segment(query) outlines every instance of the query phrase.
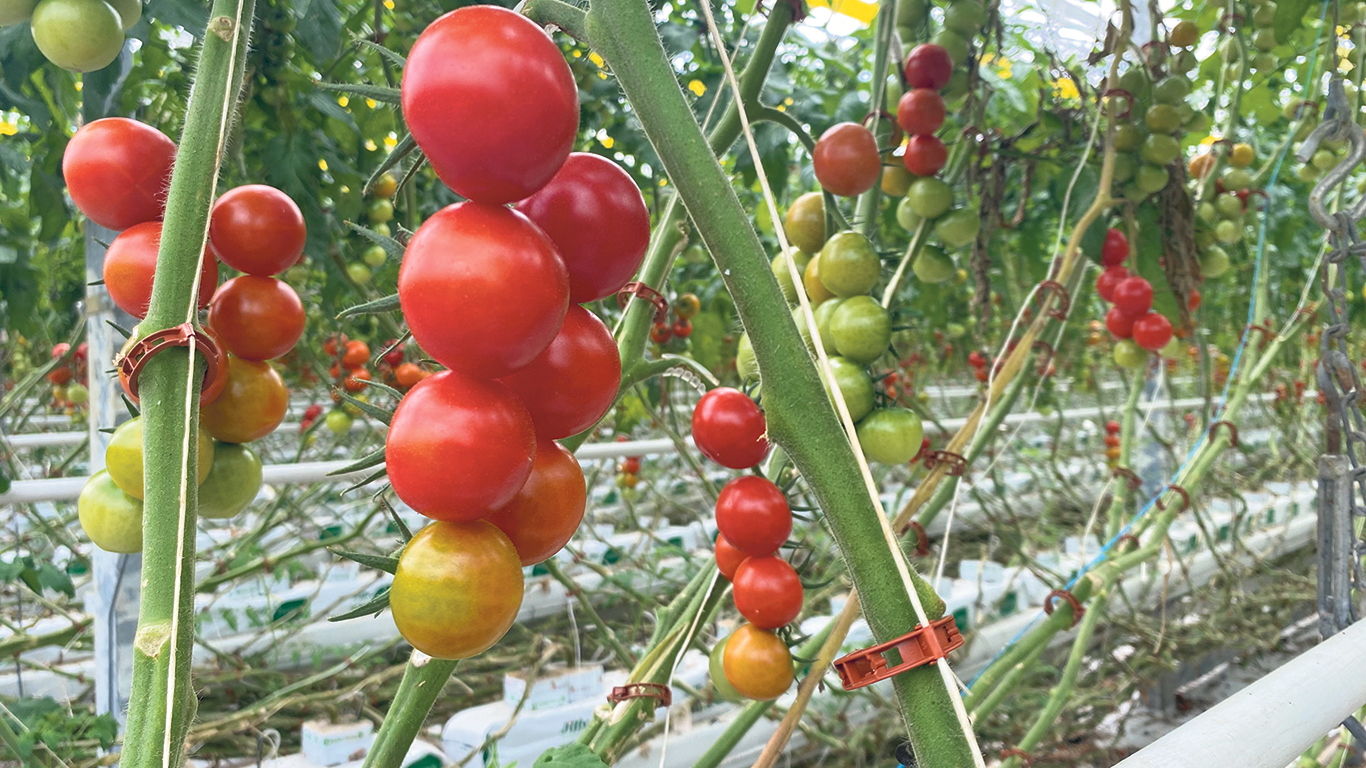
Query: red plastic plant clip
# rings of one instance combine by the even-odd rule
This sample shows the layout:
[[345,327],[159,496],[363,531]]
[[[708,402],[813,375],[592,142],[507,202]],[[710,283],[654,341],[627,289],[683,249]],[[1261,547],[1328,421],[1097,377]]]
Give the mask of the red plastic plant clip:
[[1219,20],[1217,24],[1219,30],[1225,34],[1232,35],[1237,32],[1234,28],[1225,24],[1226,20],[1235,19],[1241,25],[1245,19],[1241,14],[1235,13],[1225,13]]
[[947,465],[946,473],[950,476],[962,476],[966,470],[967,462],[961,455],[947,451],[935,450],[927,453],[924,458],[924,465],[927,470],[932,470],[941,463]]
[[[1175,484],[1169,484],[1164,488],[1163,493],[1168,490],[1176,492],[1182,499],[1182,505],[1178,512],[1178,514],[1187,510],[1190,505],[1190,498],[1188,492],[1180,486]],[[1166,506],[1161,497],[1161,492],[1153,503],[1158,510],[1165,511]]]
[[667,320],[669,304],[662,294],[643,282],[634,281],[623,285],[616,295],[619,306],[625,307],[629,297],[636,296],[653,304],[655,308],[654,322],[658,324]]
[[1116,549],[1120,549],[1122,544],[1127,541],[1131,541],[1134,545],[1135,550],[1142,545],[1137,536],[1131,533],[1127,533],[1120,536],[1116,539],[1115,546]]
[[1275,331],[1266,325],[1260,324],[1250,324],[1244,329],[1244,334],[1250,334],[1254,331],[1259,332],[1261,336],[1259,347],[1265,347],[1269,340],[1275,336]]
[[153,333],[139,340],[119,356],[115,362],[124,391],[134,403],[138,402],[138,379],[147,361],[155,354],[172,347],[189,347],[192,339],[197,352],[203,353],[206,364],[206,369],[201,386],[201,402],[202,391],[208,389],[220,379],[227,376],[227,366],[222,364],[222,352],[218,344],[211,335],[195,328],[190,322]]
[[1013,757],[1019,757],[1024,763],[1027,768],[1032,767],[1032,759],[1029,753],[1017,748],[1002,748],[998,756],[1003,760]]
[[645,682],[638,682],[614,687],[607,700],[614,704],[633,699],[648,698],[658,699],[658,707],[669,707],[672,703],[672,691],[667,685]]
[[1036,368],[1036,373],[1041,376],[1045,375],[1055,356],[1056,352],[1052,345],[1044,340],[1040,339],[1033,342],[1031,348],[1034,350],[1042,350],[1046,352],[1046,357],[1042,358]]
[[1050,615],[1054,612],[1055,606],[1055,598],[1061,597],[1073,608],[1073,622],[1071,626],[1075,627],[1085,613],[1085,609],[1080,602],[1070,591],[1062,589],[1055,589],[1048,594],[1044,601],[1044,609],[1046,614]]
[[916,535],[916,548],[915,555],[918,557],[923,557],[929,554],[929,545],[928,536],[922,524],[915,520],[911,520],[903,527],[902,532],[903,536],[907,531],[914,531]]
[[1123,97],[1126,101],[1126,105],[1122,112],[1115,114],[1115,118],[1121,120],[1127,119],[1131,115],[1134,102],[1134,98],[1131,92],[1125,89],[1119,88],[1111,88],[1098,95],[1097,99],[1098,103],[1112,96],[1118,96]]
[[865,127],[870,118],[876,115],[889,121],[892,127],[891,142],[891,148],[899,147],[904,136],[904,132],[901,127],[895,116],[886,110],[880,110],[876,113],[868,112],[859,123]]
[[1230,434],[1229,441],[1230,448],[1239,448],[1239,433],[1235,424],[1225,420],[1220,420],[1212,423],[1209,428],[1209,436],[1213,438],[1219,426],[1226,426]]
[[[905,671],[934,663],[962,645],[964,640],[951,613],[927,626],[919,626],[900,638],[857,651],[835,660],[833,664],[845,690],[855,690],[889,678]],[[884,653],[895,648],[900,658],[900,662],[890,666]]]
[[1113,477],[1125,479],[1128,489],[1132,491],[1139,489],[1142,484],[1141,478],[1129,468],[1116,466],[1112,471]]
[[1057,308],[1048,312],[1048,316],[1059,321],[1065,321],[1070,307],[1070,298],[1065,287],[1060,283],[1054,280],[1046,280],[1038,284],[1039,293],[1045,293],[1052,292],[1057,296],[1059,304]]

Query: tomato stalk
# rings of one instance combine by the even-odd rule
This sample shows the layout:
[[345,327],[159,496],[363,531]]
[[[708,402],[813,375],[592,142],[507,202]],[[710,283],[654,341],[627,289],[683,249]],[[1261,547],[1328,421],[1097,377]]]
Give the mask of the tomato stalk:
[[[882,113],[886,99],[886,91],[891,43],[894,35],[897,0],[880,0],[874,42],[873,78],[870,105],[872,124],[870,129],[879,142],[883,141],[882,129],[885,125]],[[881,192],[880,178],[870,189],[857,199],[854,220],[865,236],[875,237],[878,227],[878,215]],[[894,119],[887,131],[886,141],[898,133]],[[887,161],[896,162],[890,155],[884,159],[884,173]]]
[[[726,176],[696,122],[666,56],[647,5],[633,0],[599,0],[589,12],[585,25],[589,44],[608,61],[718,267],[752,341],[760,368],[771,373],[765,379],[766,415],[770,437],[785,449],[811,485],[865,603],[865,612],[874,635],[883,642],[905,634],[915,626],[914,612],[874,506],[861,479],[859,463],[830,404],[818,374],[793,321],[760,242]],[[923,668],[896,676],[894,683],[920,764],[927,766],[969,766],[974,760],[940,676],[934,668]],[[917,575],[913,584],[931,617],[942,616],[943,603]]]
[[[145,463],[144,538],[140,616],[135,642],[131,702],[121,763],[126,768],[171,767],[183,762],[186,733],[197,706],[190,679],[194,625],[194,578],[197,492],[193,467],[197,466],[198,395],[202,374],[203,352],[177,348],[150,357],[140,377]],[[142,335],[195,321],[201,257],[207,242],[208,222],[224,145],[227,139],[243,74],[255,0],[215,0],[204,39],[170,186],[149,311],[139,330]]]
[[[1128,468],[1132,467],[1132,451],[1137,438],[1136,429],[1138,401],[1146,383],[1146,366],[1135,370],[1120,423],[1121,429],[1120,455],[1117,466]],[[1132,493],[1128,482],[1118,481],[1108,513],[1105,534],[1107,540],[1117,535],[1122,528],[1124,513]],[[1158,365],[1163,365],[1159,358]]]

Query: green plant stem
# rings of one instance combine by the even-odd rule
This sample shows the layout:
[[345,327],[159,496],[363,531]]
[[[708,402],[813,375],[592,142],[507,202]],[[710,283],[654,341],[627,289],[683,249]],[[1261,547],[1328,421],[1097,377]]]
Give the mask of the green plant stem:
[[[597,632],[616,657],[618,662],[628,668],[635,666],[638,660],[634,656],[620,641],[613,630],[600,616],[590,600],[581,598],[578,602],[593,621]],[[573,579],[566,575],[553,558],[545,561],[543,565],[551,576],[566,588],[568,597],[578,599],[582,594],[581,589]]]
[[408,663],[390,708],[386,714],[382,726],[366,756],[363,768],[400,765],[425,721],[432,706],[457,666],[458,662],[422,656],[420,661],[415,650]]
[[[876,21],[872,86],[870,109],[872,122],[871,131],[880,143],[883,139],[883,127],[887,128],[886,134],[888,139],[895,134],[896,126],[885,123],[881,112],[886,99],[885,95],[891,42],[894,34],[897,0],[880,0]],[[881,183],[875,183],[870,189],[859,197],[856,204],[854,219],[864,235],[874,237],[877,231],[878,213],[881,191]]]
[[[1132,463],[1132,451],[1137,438],[1136,419],[1138,402],[1146,382],[1146,365],[1134,372],[1129,392],[1121,418],[1121,451],[1117,466],[1131,469]],[[1106,535],[1107,540],[1118,534],[1123,524],[1123,515],[1132,494],[1129,484],[1125,478],[1118,478],[1116,486],[1107,516]]]
[[[766,415],[770,436],[787,451],[814,491],[841,551],[858,557],[845,557],[855,586],[863,598],[870,627],[880,642],[908,633],[918,623],[873,502],[865,488],[859,463],[830,405],[819,376],[794,323],[762,247],[726,175],[695,120],[657,34],[648,4],[635,0],[598,0],[587,16],[588,43],[607,60],[718,266],[752,342],[760,369],[782,373],[765,378]],[[897,676],[894,683],[920,766],[971,766],[974,760],[937,670],[926,666]],[[932,619],[942,614],[943,604],[917,575],[913,584]]]
[[[176,347],[149,358],[139,381],[145,437],[144,549],[138,631],[134,641],[134,670],[126,735],[120,763],[124,768],[173,768],[183,761],[186,732],[197,707],[190,679],[194,628],[196,505],[198,503],[193,468],[196,464],[201,366],[191,367],[192,352]],[[207,240],[209,211],[215,195],[222,148],[226,143],[240,88],[255,0],[214,0],[174,166],[149,310],[140,327],[145,334],[195,321],[200,262]],[[195,364],[203,360],[202,351],[193,354]]]

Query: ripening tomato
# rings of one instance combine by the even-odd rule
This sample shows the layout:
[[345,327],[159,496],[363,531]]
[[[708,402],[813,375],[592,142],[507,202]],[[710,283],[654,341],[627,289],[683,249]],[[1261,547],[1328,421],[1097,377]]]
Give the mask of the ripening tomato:
[[718,496],[715,516],[720,533],[737,549],[752,557],[771,555],[779,549],[791,533],[792,516],[786,497],[776,485],[764,478],[756,475],[746,475],[728,482]]
[[1150,312],[1132,321],[1132,335],[1133,341],[1146,351],[1153,352],[1159,351],[1172,339],[1173,329],[1169,320],[1161,314],[1156,312]]
[[212,467],[207,477],[198,487],[198,513],[202,518],[223,519],[233,517],[247,507],[257,497],[263,482],[262,462],[255,452],[247,446],[227,443],[216,443],[214,449]]
[[82,528],[93,544],[105,551],[126,554],[141,552],[142,546],[143,502],[120,489],[106,470],[101,470],[86,481],[78,497],[78,517]]
[[728,702],[739,703],[745,699],[733,687],[726,678],[724,670],[724,651],[727,638],[723,638],[714,645],[709,655],[709,676],[719,698]]
[[394,376],[400,386],[406,389],[411,387],[426,377],[424,371],[417,365],[413,363],[403,363],[394,368]]
[[387,474],[396,494],[413,509],[433,519],[463,521],[478,519],[511,502],[531,473],[537,443],[531,415],[513,391],[501,382],[481,380],[448,370],[421,381],[406,394],[395,411],[386,442]]
[[[116,237],[107,250],[103,267],[103,276],[106,288],[115,304],[128,313],[140,319],[144,317],[148,311],[163,224],[159,221],[148,221],[131,227]],[[203,258],[198,291],[199,308],[203,308],[209,305],[217,285],[218,273],[217,261],[206,248]]]
[[907,84],[911,88],[926,88],[937,90],[944,88],[952,77],[954,65],[951,56],[944,47],[931,43],[919,44],[909,52],[905,63],[904,72]]
[[413,136],[441,180],[460,195],[474,201],[496,205],[524,199],[548,183],[565,162],[573,146],[579,123],[578,90],[561,50],[540,26],[518,13],[493,5],[463,7],[439,17],[422,32],[408,55],[401,86],[402,114]]
[[804,592],[800,578],[793,567],[780,557],[771,555],[762,557],[750,557],[738,566],[733,579],[733,598],[737,609],[746,619],[759,628],[772,630],[784,626],[796,619],[801,610]]
[[571,303],[585,303],[613,295],[632,278],[644,257],[650,239],[650,217],[639,188],[622,168],[606,158],[590,153],[571,153],[558,173],[538,192],[516,204],[516,208],[542,229],[555,244],[568,272]]
[[561,550],[577,530],[583,518],[586,506],[586,482],[579,463],[568,450],[552,440],[543,440],[538,443],[531,473],[525,483],[510,502],[492,513],[486,519],[505,533],[513,544],[523,566],[531,566],[549,559]]
[[345,351],[341,361],[344,366],[351,367],[357,367],[366,363],[370,357],[370,350],[367,344],[361,340],[351,340],[346,343]]
[[105,68],[118,58],[124,43],[122,20],[112,5],[101,0],[40,0],[34,8],[30,21],[32,38],[37,47],[48,60],[60,67],[75,72],[91,72]]
[[348,374],[343,381],[343,386],[346,391],[350,393],[356,393],[364,390],[368,387],[364,382],[371,380],[371,375],[367,368],[361,367],[348,370]]
[[254,441],[271,433],[283,421],[288,405],[289,392],[278,372],[269,363],[246,360],[225,354],[224,361],[227,366],[227,381],[221,394],[211,403],[203,405],[201,409],[201,424],[215,439],[230,443],[244,443]]
[[844,122],[832,126],[823,133],[812,151],[812,159],[815,177],[823,188],[838,196],[853,197],[869,190],[878,182],[881,172],[881,159],[875,137],[866,127],[856,123]]
[[1109,228],[1106,233],[1101,254],[1101,262],[1104,267],[1112,267],[1122,264],[1129,255],[1129,245],[1126,237],[1123,232],[1115,228]]
[[1103,270],[1096,282],[1097,291],[1101,298],[1107,302],[1113,301],[1115,287],[1130,276],[1128,270],[1121,266],[1112,266]]
[[454,660],[476,656],[499,641],[515,621],[524,595],[523,574],[514,546],[498,528],[484,521],[464,522],[436,522],[418,531],[403,549],[388,597],[395,624],[403,638],[419,651],[436,658]]
[[253,184],[235,188],[222,195],[213,206],[209,230],[210,246],[223,262],[243,273],[269,278],[297,263],[303,252],[306,239],[306,226],[300,209],[290,197],[280,190],[266,185]]
[[1201,304],[1202,298],[1200,291],[1196,288],[1192,288],[1187,304],[1189,312],[1193,312],[1197,310]]
[[931,135],[911,136],[906,147],[903,159],[905,167],[912,173],[918,176],[933,176],[941,170],[947,161],[947,149],[943,143],[938,137]]
[[322,347],[324,355],[330,358],[335,358],[339,352],[348,342],[348,337],[344,334],[332,334],[327,337]]
[[718,533],[714,545],[715,557],[718,569],[725,578],[734,581],[736,570],[748,557],[746,554],[737,549],[722,535]]
[[819,192],[807,192],[797,197],[790,205],[785,216],[784,230],[791,245],[808,254],[817,255],[826,238],[826,226],[823,194]]
[[1110,307],[1105,317],[1105,323],[1108,331],[1118,339],[1126,339],[1131,338],[1135,317],[1124,312],[1117,307]]
[[403,313],[415,340],[432,357],[450,369],[487,378],[502,377],[530,363],[558,335],[569,305],[569,277],[551,240],[521,213],[503,207],[466,202],[445,207],[426,220],[411,239],[401,265],[397,286]]
[[112,230],[123,230],[138,224],[160,219],[163,214],[165,199],[176,151],[176,144],[155,128],[128,118],[112,117],[94,121],[83,126],[67,144],[62,161],[63,176],[75,204],[89,219]]
[[1113,294],[1113,301],[1116,308],[1125,313],[1136,318],[1142,316],[1150,310],[1153,297],[1153,290],[1149,281],[1140,276],[1130,276],[1116,285]]
[[782,640],[772,633],[747,623],[738,628],[726,641],[723,657],[723,666],[725,677],[738,693],[748,698],[761,701],[769,701],[777,698],[789,689],[794,679],[791,653]]
[[[105,464],[112,480],[128,495],[140,500],[144,498],[144,425],[139,416],[123,423],[115,430],[105,451]],[[210,473],[214,455],[214,444],[209,435],[203,428],[197,431],[197,465],[196,484],[202,483]]]
[[244,275],[229,280],[218,289],[210,306],[208,321],[226,350],[245,360],[261,361],[277,358],[289,352],[301,338],[305,324],[304,308],[296,292],[286,283],[275,278]]
[[553,341],[526,366],[500,380],[518,394],[531,414],[539,440],[564,438],[590,428],[610,410],[616,398],[621,379],[621,365],[619,352],[611,333],[597,316],[580,306],[572,305],[566,314],[563,325]]
[[693,438],[698,448],[704,455],[722,465],[732,469],[744,469],[754,466],[768,454],[769,446],[766,436],[766,421],[758,406],[744,393],[732,388],[721,387],[709,391],[699,401],[692,415]]
[[384,344],[382,348],[389,351],[383,353],[383,358],[384,362],[395,368],[402,364],[405,358],[404,349],[397,339],[389,339]]
[[926,88],[915,88],[906,92],[899,101],[897,112],[897,122],[910,136],[934,134],[942,125],[946,116],[946,108],[942,97],[937,90]]

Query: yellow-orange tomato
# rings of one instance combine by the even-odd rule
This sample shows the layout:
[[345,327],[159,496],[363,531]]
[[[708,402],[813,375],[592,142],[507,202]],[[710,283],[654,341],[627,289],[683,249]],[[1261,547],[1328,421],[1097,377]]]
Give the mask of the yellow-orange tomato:
[[1188,173],[1192,178],[1201,179],[1209,172],[1213,165],[1214,161],[1214,156],[1209,153],[1202,153],[1191,159],[1188,164]]
[[835,297],[834,293],[827,288],[820,278],[819,271],[820,254],[818,252],[808,263],[803,278],[803,282],[808,296],[813,307]]
[[219,397],[201,408],[201,425],[217,440],[229,443],[244,443],[259,439],[272,432],[283,420],[288,404],[288,390],[279,374],[266,362],[246,361],[230,355],[224,358],[228,368],[227,382]]
[[399,633],[416,649],[435,658],[453,660],[473,657],[497,643],[514,623],[524,595],[522,568],[516,549],[504,533],[489,522],[478,520],[470,522],[434,522],[415,534],[401,554],[390,592],[390,607]]
[[794,680],[793,663],[790,651],[780,638],[770,632],[747,623],[735,631],[727,640],[723,654],[723,666],[726,678],[738,693],[750,699],[765,701],[776,699],[788,690]]

